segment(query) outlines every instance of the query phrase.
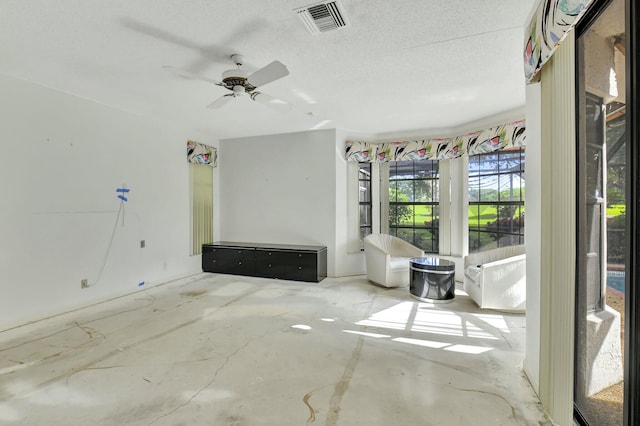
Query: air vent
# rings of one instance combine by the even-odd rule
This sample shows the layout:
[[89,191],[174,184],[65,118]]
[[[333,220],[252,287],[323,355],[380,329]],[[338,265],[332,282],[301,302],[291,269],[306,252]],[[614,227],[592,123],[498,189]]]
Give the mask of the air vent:
[[306,6],[303,8],[295,9],[298,15],[304,23],[306,27],[313,35],[338,29],[349,25],[342,10],[342,8],[338,1],[330,1]]

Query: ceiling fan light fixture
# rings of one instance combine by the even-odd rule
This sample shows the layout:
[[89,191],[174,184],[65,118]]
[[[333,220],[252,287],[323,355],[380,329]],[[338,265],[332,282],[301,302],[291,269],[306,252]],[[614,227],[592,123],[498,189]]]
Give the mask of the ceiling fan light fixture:
[[235,85],[232,90],[233,90],[233,96],[237,97],[240,96],[244,95],[245,91],[245,90],[244,86],[239,85]]

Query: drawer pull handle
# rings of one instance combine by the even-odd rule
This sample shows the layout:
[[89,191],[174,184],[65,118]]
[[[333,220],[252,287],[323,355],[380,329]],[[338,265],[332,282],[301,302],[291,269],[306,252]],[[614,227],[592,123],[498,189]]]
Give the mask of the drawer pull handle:
[[238,262],[239,265],[243,264],[241,263],[243,262]]
[[300,270],[303,268],[300,266],[297,268]]
[[273,265],[269,264],[268,267],[271,267]]

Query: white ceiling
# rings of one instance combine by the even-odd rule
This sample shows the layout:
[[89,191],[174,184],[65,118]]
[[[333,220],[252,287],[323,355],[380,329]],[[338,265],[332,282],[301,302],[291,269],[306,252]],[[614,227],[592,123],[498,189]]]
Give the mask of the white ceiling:
[[[0,72],[121,109],[172,124],[193,133],[217,139],[308,130],[312,128],[334,128],[380,136],[460,128],[484,118],[522,109],[525,104],[522,50],[525,22],[537,0],[341,0],[350,25],[343,29],[314,36],[309,33],[293,9],[310,4],[307,0],[2,0],[0,7]],[[249,73],[277,59],[287,66],[291,74],[260,89],[294,105],[292,112],[278,112],[245,97],[234,100],[216,111],[204,107],[227,92],[224,88],[202,81],[182,78],[161,68],[169,64],[219,81],[222,71],[234,67],[229,57],[233,52],[245,55]]]

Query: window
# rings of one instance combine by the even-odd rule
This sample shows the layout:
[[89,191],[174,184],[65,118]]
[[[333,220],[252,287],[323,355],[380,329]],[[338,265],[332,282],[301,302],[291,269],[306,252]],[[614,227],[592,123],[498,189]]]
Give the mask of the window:
[[427,252],[438,253],[439,223],[439,179],[438,160],[421,160],[419,161],[393,162],[389,164],[389,209],[388,213],[389,233],[395,235]]
[[524,149],[516,149],[471,156],[468,165],[468,190],[469,252],[478,252],[493,248],[524,244]]
[[372,233],[372,163],[359,163],[358,179],[359,205],[359,226],[360,246],[363,250],[363,240],[365,236]]

